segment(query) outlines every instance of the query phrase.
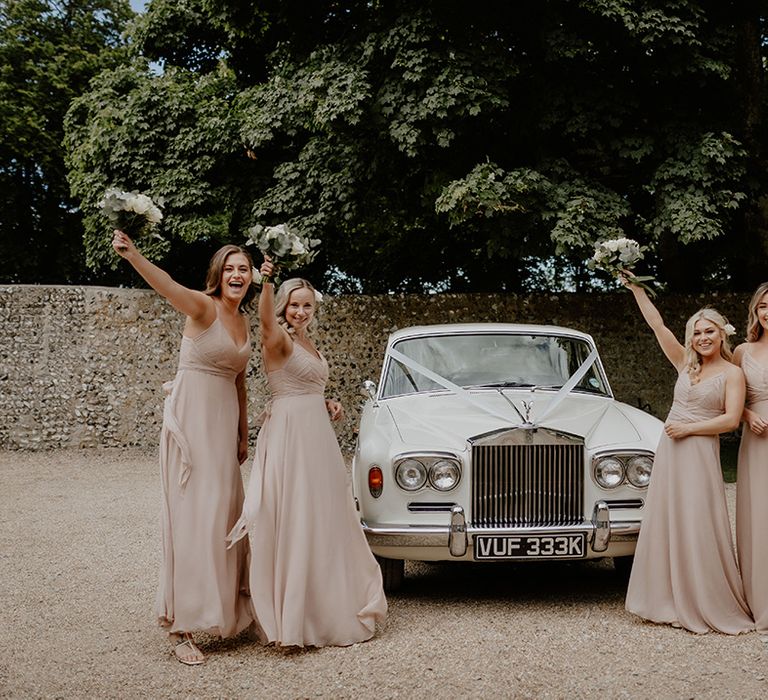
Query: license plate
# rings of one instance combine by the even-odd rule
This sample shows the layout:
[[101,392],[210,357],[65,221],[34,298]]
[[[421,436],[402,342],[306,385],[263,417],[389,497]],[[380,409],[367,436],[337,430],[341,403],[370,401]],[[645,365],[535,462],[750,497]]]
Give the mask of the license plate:
[[585,533],[559,535],[524,535],[518,536],[496,535],[475,535],[474,540],[474,559],[571,559],[586,557],[586,538]]

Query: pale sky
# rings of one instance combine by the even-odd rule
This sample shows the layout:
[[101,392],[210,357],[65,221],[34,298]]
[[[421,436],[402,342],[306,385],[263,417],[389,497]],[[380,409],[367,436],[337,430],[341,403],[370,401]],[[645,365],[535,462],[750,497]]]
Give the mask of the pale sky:
[[130,0],[130,5],[134,11],[143,11],[144,7],[148,2],[148,0]]

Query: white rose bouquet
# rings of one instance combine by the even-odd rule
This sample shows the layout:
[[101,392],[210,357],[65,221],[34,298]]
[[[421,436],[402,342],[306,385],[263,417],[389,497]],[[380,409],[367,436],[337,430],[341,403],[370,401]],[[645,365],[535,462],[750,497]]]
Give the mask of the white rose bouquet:
[[606,272],[615,278],[626,277],[630,283],[637,285],[645,289],[651,296],[655,296],[655,292],[645,282],[655,281],[652,276],[636,276],[631,272],[637,262],[643,258],[644,249],[634,239],[620,238],[595,243],[595,253],[587,264],[589,269],[598,269]]
[[[276,267],[286,270],[292,270],[310,263],[316,255],[320,240],[305,237],[292,230],[285,223],[274,226],[264,226],[258,225],[251,227],[248,231],[249,236],[246,241],[246,245],[254,245],[265,255],[269,257]],[[265,277],[262,281],[270,281]]]
[[[161,208],[165,202],[159,197],[156,204],[149,196],[135,191],[126,192],[116,188],[109,188],[98,205],[114,227],[121,230],[132,238],[137,238],[153,231],[163,218]],[[153,235],[160,237],[155,231]]]

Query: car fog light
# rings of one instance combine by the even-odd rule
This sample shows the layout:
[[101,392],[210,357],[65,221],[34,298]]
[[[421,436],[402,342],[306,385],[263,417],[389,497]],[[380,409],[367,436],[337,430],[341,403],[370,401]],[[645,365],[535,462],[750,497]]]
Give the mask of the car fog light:
[[425,467],[420,461],[413,459],[406,459],[399,463],[396,469],[396,479],[399,486],[404,489],[410,491],[414,491],[423,487],[427,479],[427,472]]
[[624,467],[619,459],[611,457],[607,457],[598,460],[594,469],[594,475],[597,482],[601,487],[609,489],[617,487],[623,482],[625,476]]
[[383,474],[381,469],[377,466],[373,466],[369,469],[368,476],[368,484],[370,493],[374,498],[378,498],[382,494],[383,488]]
[[627,461],[626,473],[628,481],[634,486],[642,488],[647,487],[649,483],[653,466],[653,459],[648,456],[642,455],[633,457]]
[[453,489],[458,483],[460,476],[460,470],[456,463],[446,460],[439,460],[432,465],[429,470],[429,479],[432,486],[436,489],[442,491],[447,491]]

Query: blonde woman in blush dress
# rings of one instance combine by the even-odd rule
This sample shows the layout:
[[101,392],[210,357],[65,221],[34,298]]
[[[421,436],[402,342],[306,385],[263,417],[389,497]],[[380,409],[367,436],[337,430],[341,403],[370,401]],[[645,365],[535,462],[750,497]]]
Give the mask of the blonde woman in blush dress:
[[631,290],[644,318],[655,334],[661,348],[678,373],[673,404],[657,449],[626,599],[627,610],[649,621],[668,624],[702,634],[713,631],[729,634],[738,634],[755,629],[744,594],[735,558],[719,457],[719,434],[738,427],[746,390],[742,373],[732,362],[726,333],[733,330],[718,312],[712,309],[703,309],[694,314],[686,323],[685,344],[681,345],[669,329],[643,289],[624,280],[625,285]]
[[768,332],[768,282],[758,287],[750,302],[746,343],[739,345],[734,352],[734,362],[742,368],[746,379],[747,397],[742,419],[744,423],[738,460],[736,527],[738,557],[746,596],[754,617],[757,631],[768,634]]
[[186,316],[175,379],[164,386],[166,392],[160,450],[160,470],[162,493],[162,562],[155,608],[161,626],[168,631],[176,659],[187,665],[200,665],[206,659],[191,635],[198,630],[222,637],[235,636],[254,622],[247,590],[248,542],[228,550],[225,537],[239,516],[244,497],[240,465],[247,458],[248,436],[245,384],[245,371],[250,353],[249,323],[243,307],[255,296],[251,256],[235,245],[225,246],[212,256],[204,292],[187,289],[141,255],[126,234],[115,230],[113,248],[132,265],[148,284]]
[[[272,399],[259,435],[242,518],[230,536],[234,543],[250,531],[252,547],[250,583],[255,614],[263,633],[262,642],[288,647],[347,646],[373,637],[377,623],[384,623],[387,609],[380,570],[366,542],[348,485],[346,467],[331,423],[344,415],[340,403],[323,397],[329,369],[326,361],[314,345],[309,330],[315,315],[318,295],[309,283],[301,279],[290,279],[283,282],[276,296],[272,283],[263,284],[259,304],[262,356]],[[268,261],[262,265],[261,273],[271,277],[275,267]]]

